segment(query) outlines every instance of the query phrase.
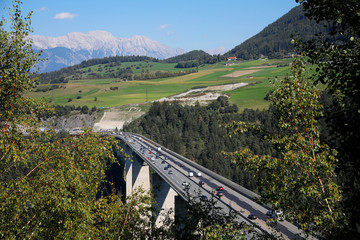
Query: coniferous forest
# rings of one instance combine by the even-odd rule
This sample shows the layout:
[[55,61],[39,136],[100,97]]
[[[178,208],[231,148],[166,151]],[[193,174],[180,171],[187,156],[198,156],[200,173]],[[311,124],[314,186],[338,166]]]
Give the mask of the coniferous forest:
[[261,111],[259,110],[246,109],[241,114],[237,113],[237,106],[229,104],[227,97],[219,97],[216,101],[207,106],[201,106],[197,104],[194,106],[183,106],[176,102],[172,103],[166,102],[161,103],[157,102],[153,103],[148,113],[143,117],[135,121],[124,127],[124,131],[135,132],[141,134],[182,155],[249,189],[257,191],[252,175],[238,168],[225,158],[221,151],[229,152],[249,146],[256,154],[263,154],[276,155],[276,153],[270,144],[261,140],[261,136],[250,134],[239,136],[230,137],[224,125],[229,124],[233,121],[260,122],[269,129],[276,130],[270,111],[266,110]]

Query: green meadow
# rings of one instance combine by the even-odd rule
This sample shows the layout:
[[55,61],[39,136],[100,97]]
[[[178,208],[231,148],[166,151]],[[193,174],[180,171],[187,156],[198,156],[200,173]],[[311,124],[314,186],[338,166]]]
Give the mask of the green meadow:
[[[48,101],[56,105],[65,105],[107,107],[120,106],[128,104],[143,104],[165,97],[175,95],[193,88],[245,82],[249,83],[248,86],[225,92],[230,96],[230,102],[235,104],[242,110],[246,108],[259,109],[267,108],[269,104],[264,98],[270,89],[269,79],[277,77],[283,77],[290,74],[290,69],[287,65],[291,62],[291,58],[281,60],[259,60],[239,62],[231,66],[224,66],[225,62],[218,63],[210,65],[202,65],[196,73],[170,78],[146,80],[122,81],[118,79],[97,79],[71,80],[67,83],[59,84],[59,88],[45,92],[31,92],[27,95],[37,98],[44,98]],[[144,69],[151,71],[180,71],[185,69],[174,68],[174,64],[151,62],[133,62],[129,63],[122,63],[122,67],[130,66],[134,72]],[[91,72],[96,72],[100,65],[91,66]],[[49,87],[47,84],[39,84],[38,89]],[[88,67],[80,70],[86,75]],[[100,68],[107,68],[103,64]],[[245,73],[251,69],[252,73]]]

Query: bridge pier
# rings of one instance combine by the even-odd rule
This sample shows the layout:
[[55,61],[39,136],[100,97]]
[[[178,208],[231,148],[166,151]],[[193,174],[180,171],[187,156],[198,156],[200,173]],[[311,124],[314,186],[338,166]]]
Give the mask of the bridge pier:
[[137,188],[140,187],[147,192],[152,190],[155,198],[156,206],[155,217],[156,215],[155,225],[159,227],[167,220],[174,221],[176,217],[183,218],[186,214],[186,208],[187,202],[172,189],[168,183],[164,180],[155,172],[150,173],[150,168],[145,161],[134,152],[130,147],[123,143],[120,145],[128,156],[124,158],[124,153],[121,161],[125,161],[124,177],[126,184],[126,189],[124,192],[127,196],[131,196],[132,192]]
[[178,195],[170,186],[167,182],[162,179],[158,174],[154,173],[152,176],[153,190],[156,204],[157,203],[155,215],[156,216],[156,220],[155,225],[159,227],[162,226],[164,221],[168,219],[169,220],[175,220],[175,199]]
[[126,196],[130,196],[133,190],[139,187],[141,187],[145,192],[149,192],[150,190],[150,176],[149,167],[144,161],[144,160],[137,156],[136,153],[132,153],[130,159],[126,159]]

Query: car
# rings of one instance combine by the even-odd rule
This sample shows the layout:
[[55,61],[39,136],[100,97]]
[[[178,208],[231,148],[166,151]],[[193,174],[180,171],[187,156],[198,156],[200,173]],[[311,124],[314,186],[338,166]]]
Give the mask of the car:
[[164,167],[164,170],[168,170],[168,167]]
[[278,215],[282,215],[284,213],[280,210],[275,210],[275,214]]
[[149,150],[149,154],[152,154],[151,150],[150,152]]
[[282,211],[281,210],[277,210],[271,209],[272,210],[268,210],[266,214],[268,217],[269,218],[276,219],[280,221],[284,221],[284,216]]
[[283,215],[279,215],[277,216],[279,221],[284,221],[285,220]]
[[181,167],[185,167],[185,165],[181,163],[178,165]]
[[223,196],[223,192],[222,191],[218,191],[216,195],[219,197],[222,197]]
[[266,214],[269,218],[270,217],[273,215],[273,209],[272,211],[271,209],[267,211]]
[[173,171],[171,170],[170,169],[168,173],[170,174],[173,174]]
[[183,185],[185,189],[189,189],[190,185],[190,183],[185,181],[181,184]]
[[220,186],[216,189],[219,191],[223,191],[225,189],[221,186]]
[[147,157],[148,160],[150,160],[150,157]]
[[199,183],[200,187],[201,186],[205,184],[204,181],[200,180]]
[[200,173],[199,171],[197,174],[197,177],[201,177],[202,175],[201,171]]
[[257,216],[255,214],[251,213],[248,215],[249,220],[250,219],[253,220],[257,219]]
[[191,177],[193,177],[193,172],[188,172],[188,176]]
[[284,216],[282,211],[280,210],[275,210],[275,214],[278,220],[280,221],[284,221]]
[[161,163],[164,164],[167,162],[164,160],[163,159]]
[[205,195],[202,195],[200,198],[201,201],[207,201],[208,199],[209,198]]
[[170,168],[171,168],[171,165],[169,163],[167,167]]

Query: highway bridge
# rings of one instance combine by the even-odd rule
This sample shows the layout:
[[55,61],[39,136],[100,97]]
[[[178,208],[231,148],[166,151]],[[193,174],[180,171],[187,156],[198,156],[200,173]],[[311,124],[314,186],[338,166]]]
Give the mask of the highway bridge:
[[[142,161],[126,161],[126,194],[129,195],[135,187],[141,186],[146,190],[150,190],[150,181],[153,185],[158,183],[164,187],[157,190],[161,196],[160,207],[165,210],[172,208],[175,209],[183,207],[187,200],[186,194],[187,192],[195,194],[200,191],[203,199],[217,198],[217,204],[227,213],[231,208],[239,213],[238,220],[255,226],[255,230],[273,233],[274,229],[270,228],[266,223],[268,216],[265,214],[271,209],[254,201],[259,195],[219,175],[196,163],[138,134],[122,132],[114,135],[117,139],[123,140]],[[295,225],[285,220],[283,221],[278,221],[276,228],[285,239],[303,239],[301,231]],[[155,180],[150,180],[149,171],[150,168],[154,170],[158,176]],[[249,219],[250,214],[256,215],[256,219]],[[183,199],[180,202],[179,198]]]

